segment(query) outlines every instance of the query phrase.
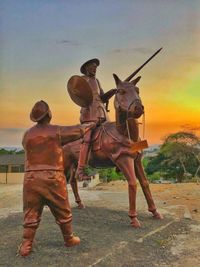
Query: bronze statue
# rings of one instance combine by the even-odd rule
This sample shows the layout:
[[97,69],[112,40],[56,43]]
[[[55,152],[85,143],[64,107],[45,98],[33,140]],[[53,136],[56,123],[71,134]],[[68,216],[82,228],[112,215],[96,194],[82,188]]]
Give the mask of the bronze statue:
[[[98,59],[94,58],[86,62],[81,66],[80,70],[83,75],[82,77],[74,76],[69,80],[68,85],[68,90],[72,98],[75,102],[81,106],[81,112],[80,121],[81,123],[90,122],[94,122],[96,125],[96,127],[100,125],[104,122],[109,120],[107,113],[108,110],[104,106],[105,102],[108,108],[108,102],[110,98],[115,94],[116,89],[112,89],[105,94],[99,82],[96,78],[96,70],[100,63]],[[85,174],[84,168],[87,163],[90,150],[90,146],[93,130],[89,130],[84,136],[80,151],[79,159],[78,163],[77,174],[80,180],[86,180],[91,178]],[[76,94],[73,94],[75,89],[77,90]]]
[[51,125],[50,123],[52,115],[47,103],[43,101],[39,101],[34,106],[30,114],[31,120],[37,123],[37,124],[27,130],[24,135],[22,143],[25,150],[25,172],[23,190],[24,231],[23,234],[23,240],[19,248],[19,254],[22,256],[28,256],[32,250],[33,240],[40,221],[44,205],[47,205],[50,209],[56,220],[56,223],[59,225],[64,238],[65,246],[71,246],[78,245],[80,241],[79,237],[75,237],[72,232],[72,228],[71,224],[72,216],[67,193],[66,180],[64,173],[63,158],[63,153],[62,146],[68,143],[76,140],[82,137],[93,125],[86,124],[73,126],[65,126]]
[[[148,205],[148,210],[152,213],[154,218],[158,219],[162,219],[163,217],[157,210],[151,194],[148,181],[141,162],[142,155],[140,150],[148,146],[147,145],[146,141],[140,141],[139,136],[139,129],[137,119],[145,112],[139,94],[139,89],[136,85],[141,77],[139,77],[131,81],[134,75],[130,75],[125,81],[121,81],[116,74],[113,74],[116,84],[114,104],[116,115],[116,122],[108,122],[105,115],[103,123],[96,125],[98,126],[93,133],[91,143],[91,155],[88,163],[93,167],[108,167],[115,166],[120,169],[128,181],[129,203],[129,216],[131,219],[131,225],[136,228],[141,226],[137,218],[136,205],[136,191],[137,189],[136,176],[140,183]],[[70,180],[76,201],[81,208],[83,204],[78,193],[77,184],[75,177],[75,170],[77,166],[78,158],[80,163],[79,154],[81,141],[77,140],[64,146],[64,160],[65,170],[71,170],[70,176]],[[98,62],[98,60],[91,70],[94,76]],[[82,114],[87,113],[84,109]],[[151,58],[157,54],[155,53]],[[76,79],[80,79],[77,76]],[[77,82],[75,84],[76,87]]]

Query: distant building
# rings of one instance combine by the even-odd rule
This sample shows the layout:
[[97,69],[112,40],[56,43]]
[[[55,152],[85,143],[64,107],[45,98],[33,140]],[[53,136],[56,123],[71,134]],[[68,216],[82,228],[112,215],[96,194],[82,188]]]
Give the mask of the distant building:
[[23,181],[24,167],[25,155],[23,154],[7,154],[3,155],[0,155],[0,183],[22,183]]
[[160,148],[160,145],[153,145],[143,151],[143,155],[148,158],[152,158],[157,156],[159,152]]

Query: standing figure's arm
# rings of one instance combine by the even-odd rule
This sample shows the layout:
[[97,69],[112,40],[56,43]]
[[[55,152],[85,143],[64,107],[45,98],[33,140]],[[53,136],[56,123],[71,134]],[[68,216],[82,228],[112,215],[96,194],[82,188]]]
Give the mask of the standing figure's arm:
[[96,125],[96,123],[91,122],[89,123],[85,123],[80,125],[68,126],[59,126],[59,138],[62,146],[70,142],[72,142],[81,138],[85,135],[85,133],[91,129],[93,129]]

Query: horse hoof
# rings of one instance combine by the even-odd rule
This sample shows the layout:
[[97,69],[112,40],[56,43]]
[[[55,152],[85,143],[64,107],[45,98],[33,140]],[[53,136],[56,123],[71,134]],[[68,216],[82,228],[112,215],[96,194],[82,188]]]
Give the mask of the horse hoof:
[[85,205],[83,203],[79,203],[77,207],[79,209],[85,209]]
[[158,212],[156,210],[154,214],[153,212],[153,218],[156,219],[160,220],[164,219],[164,216]]
[[138,219],[136,218],[132,218],[131,222],[131,226],[135,228],[140,228],[141,226],[141,225]]

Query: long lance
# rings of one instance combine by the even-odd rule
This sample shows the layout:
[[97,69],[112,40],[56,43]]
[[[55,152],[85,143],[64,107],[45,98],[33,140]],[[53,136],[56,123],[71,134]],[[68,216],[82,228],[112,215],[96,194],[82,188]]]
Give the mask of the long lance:
[[129,76],[123,81],[130,81],[143,67],[153,58],[163,49],[161,48],[155,52],[147,61],[144,62],[146,63],[144,63],[136,70]]

